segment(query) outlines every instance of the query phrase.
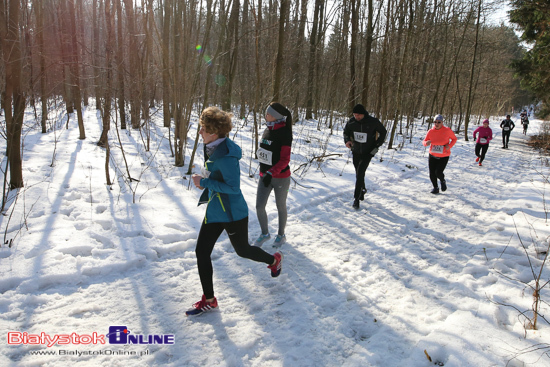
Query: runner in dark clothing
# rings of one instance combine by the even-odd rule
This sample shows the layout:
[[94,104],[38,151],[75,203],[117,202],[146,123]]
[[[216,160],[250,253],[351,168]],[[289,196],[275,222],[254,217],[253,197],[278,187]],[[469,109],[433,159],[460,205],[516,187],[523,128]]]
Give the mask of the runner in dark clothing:
[[511,119],[510,120],[511,115],[507,115],[505,120],[501,122],[500,126],[502,129],[503,149],[508,149],[508,144],[511,132],[515,127],[515,125]]
[[346,147],[352,150],[353,156],[353,161],[356,172],[356,179],[353,208],[358,209],[360,200],[364,200],[364,194],[366,193],[365,182],[365,172],[369,165],[371,160],[385,140],[387,130],[377,118],[370,116],[363,105],[357,104],[353,109],[353,117],[346,123],[343,134]]
[[525,136],[528,128],[529,122],[529,120],[526,114],[521,116],[521,123],[523,127],[523,133]]
[[266,208],[269,197],[273,190],[278,213],[279,229],[272,246],[279,247],[286,242],[285,230],[287,219],[287,206],[286,202],[291,180],[291,173],[289,164],[291,156],[292,134],[292,117],[290,111],[284,106],[274,101],[267,107],[265,117],[267,126],[263,133],[257,155],[260,165],[260,179],[257,188],[256,207],[258,220],[262,232],[255,242],[255,246],[260,246],[270,238]]

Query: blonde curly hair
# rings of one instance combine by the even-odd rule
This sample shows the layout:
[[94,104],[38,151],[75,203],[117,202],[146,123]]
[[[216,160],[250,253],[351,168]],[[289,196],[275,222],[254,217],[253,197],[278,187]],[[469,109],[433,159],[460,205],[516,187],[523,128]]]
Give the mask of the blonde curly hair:
[[232,129],[232,120],[233,114],[229,112],[226,112],[215,106],[211,106],[203,110],[200,117],[200,125],[204,128],[207,133],[212,134],[217,134],[219,138],[227,137],[229,133]]

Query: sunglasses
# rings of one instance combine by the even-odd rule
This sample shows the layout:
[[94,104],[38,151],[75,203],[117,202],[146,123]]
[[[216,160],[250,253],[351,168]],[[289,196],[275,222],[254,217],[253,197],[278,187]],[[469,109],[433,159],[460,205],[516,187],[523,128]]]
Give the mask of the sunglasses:
[[441,121],[435,121],[434,123],[436,124],[440,123],[444,123]]

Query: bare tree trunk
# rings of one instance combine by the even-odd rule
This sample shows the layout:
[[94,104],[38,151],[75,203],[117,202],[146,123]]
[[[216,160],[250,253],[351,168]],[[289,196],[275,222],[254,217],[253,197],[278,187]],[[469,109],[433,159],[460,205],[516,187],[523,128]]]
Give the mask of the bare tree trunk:
[[47,124],[46,126],[48,115],[47,99],[46,86],[46,70],[44,52],[45,52],[44,35],[44,15],[43,0],[33,0],[33,8],[34,8],[37,25],[37,38],[39,49],[40,71],[40,85],[41,107],[41,123],[42,133],[47,133]]
[[171,125],[170,98],[170,38],[171,16],[172,9],[171,0],[164,0],[164,13],[163,24],[162,47],[162,61],[163,69],[162,67],[163,99],[163,119],[164,127],[169,128]]
[[127,24],[129,40],[129,53],[130,66],[129,73],[130,86],[129,84],[130,92],[130,113],[131,125],[133,129],[140,129],[140,113],[139,88],[140,84],[139,75],[139,55],[137,43],[137,39],[134,8],[133,0],[124,0],[126,14],[127,16]]
[[[409,17],[409,25],[406,37],[404,48],[400,62],[399,69],[397,84],[397,92],[395,100],[395,114],[389,141],[388,145],[388,149],[392,149],[396,130],[397,124],[399,120],[402,116],[402,96],[403,92],[405,75],[404,74],[405,70],[405,66],[407,62],[408,58],[408,53],[410,41],[412,37],[413,25],[413,12],[412,3],[409,3],[410,8]],[[405,10],[403,10],[403,19],[399,22],[404,22]]]
[[80,53],[80,71],[81,79],[80,83],[81,88],[81,92],[83,92],[82,98],[84,106],[87,107],[89,104],[89,93],[88,84],[89,79],[87,69],[88,69],[87,65],[89,64],[87,57],[89,50],[86,50],[85,44],[86,46],[85,34],[84,27],[85,29],[84,8],[83,1],[78,1],[77,4],[76,18],[78,26],[78,38],[81,42]]
[[[349,0],[344,0],[342,4],[342,10],[341,23],[340,27],[342,30],[339,35],[337,43],[337,49],[334,61],[332,64],[333,68],[330,78],[327,78],[327,85],[324,89],[328,90],[342,84],[342,70],[345,68],[348,57],[349,42],[348,41],[349,37],[350,11]],[[331,110],[330,127],[332,135],[333,121],[333,115],[332,111],[337,110],[344,110],[347,115],[350,111],[349,106],[348,94],[342,102],[334,98],[329,98],[327,107],[330,112]]]
[[[382,64],[380,68],[380,73],[378,82],[377,101],[376,99],[375,115],[380,118],[382,118],[382,98],[383,98],[386,75],[388,72],[387,68],[388,58],[387,56],[389,47],[389,36],[384,37],[382,53],[381,60]],[[385,29],[389,31],[390,24],[392,4],[392,0],[387,0],[386,20]]]
[[143,126],[145,127],[146,141],[146,151],[150,151],[150,110],[153,80],[152,76],[153,66],[151,61],[152,57],[151,53],[153,48],[152,41],[152,34],[154,27],[152,0],[148,0],[143,15],[143,30],[145,38],[143,57],[140,66],[141,74],[140,78],[141,82],[141,95]]
[[454,74],[458,72],[457,70],[457,66],[459,58],[462,53],[462,48],[464,41],[466,37],[466,33],[469,27],[470,19],[474,12],[469,12],[467,17],[464,23],[464,27],[458,48],[454,56],[453,66],[450,74],[449,75],[449,79],[445,88],[443,92],[442,98],[442,102],[439,111],[444,111],[445,104],[447,101],[447,95],[449,87],[451,83],[454,79]]
[[238,32],[239,18],[240,0],[232,0],[233,4],[228,24],[228,29],[226,42],[227,52],[223,66],[224,74],[226,77],[225,83],[223,83],[221,87],[222,97],[222,102],[221,104],[223,109],[229,111],[231,110],[233,88],[233,82],[235,74],[236,62],[239,49],[238,45],[239,41]]
[[173,56],[174,66],[174,78],[175,84],[173,92],[174,108],[174,117],[175,129],[174,134],[175,162],[175,166],[179,167],[183,167],[185,163],[183,154],[184,148],[185,136],[183,122],[183,98],[182,96],[186,87],[185,81],[182,76],[183,72],[183,56],[180,51],[183,37],[183,30],[182,26],[183,22],[183,7],[186,5],[180,0],[179,0],[174,3],[174,19],[173,26],[174,58]]
[[294,117],[293,121],[298,121],[299,117],[299,107],[301,103],[301,92],[300,84],[302,79],[300,71],[301,71],[302,57],[304,41],[304,33],[307,20],[307,8],[308,0],[301,0],[301,7],[299,13],[299,20],[296,45],[293,61],[293,81],[292,85],[296,87],[291,88],[291,92],[295,94],[292,99],[293,103],[292,108]]
[[[448,27],[444,27],[445,36],[444,41],[445,39],[444,45],[443,52],[439,52],[442,58],[440,62],[435,63],[435,73],[436,77],[433,97],[432,102],[430,109],[430,116],[434,115],[436,112],[434,109],[437,105],[438,98],[441,98],[440,94],[441,84],[443,80],[445,73],[447,63],[448,49],[448,43],[449,34]],[[436,111],[439,113],[444,113],[444,111]],[[438,70],[438,66],[441,68]]]
[[466,112],[464,130],[465,141],[469,141],[468,134],[468,129],[472,103],[472,97],[473,83],[475,67],[478,45],[480,24],[481,10],[482,4],[482,0],[478,0],[478,9],[476,27],[476,32],[475,36],[474,49],[472,59],[470,75],[470,81],[469,85]]
[[253,84],[252,80],[253,76],[251,72],[251,53],[247,50],[252,50],[251,43],[252,38],[251,35],[251,24],[249,16],[250,14],[250,0],[243,0],[243,6],[241,20],[240,36],[241,40],[241,47],[247,51],[239,53],[238,58],[237,74],[240,86],[239,90],[240,104],[239,118],[247,121],[248,113],[252,107],[251,102],[253,98]]
[[326,21],[325,18],[325,1],[322,1],[320,5],[319,14],[319,26],[317,30],[316,45],[316,59],[314,75],[313,92],[314,98],[313,111],[317,116],[319,108],[320,98],[321,79],[321,74],[320,72],[322,63],[325,40]]
[[[61,47],[60,47],[62,63],[63,79],[63,97],[65,101],[67,114],[71,114],[74,113],[74,105],[73,84],[71,68],[72,61],[70,27],[68,18],[69,18],[67,7],[66,0],[59,0],[59,8],[58,17],[61,25],[60,40]],[[69,117],[68,115],[67,122],[67,127],[68,129]]]
[[[415,105],[422,109],[422,116],[426,116],[425,105],[423,102],[424,97],[427,93],[425,86],[425,83],[428,72],[428,64],[433,52],[431,38],[435,30],[433,23],[433,20],[435,16],[435,9],[437,9],[437,0],[434,4],[434,11],[430,12],[425,10],[426,8],[426,0],[423,0],[421,4],[421,15],[422,17],[419,21],[419,29],[424,28],[425,30],[421,34],[422,37],[420,49],[418,55],[420,69],[416,83],[418,86]],[[427,16],[424,16],[425,12]]]
[[314,80],[317,61],[317,51],[318,33],[320,13],[323,6],[323,0],[315,0],[314,18],[312,28],[310,35],[309,60],[308,67],[307,92],[306,111],[305,119],[313,119],[314,88],[315,80]]
[[356,63],[357,43],[357,38],[359,31],[359,0],[351,0],[350,3],[351,25],[351,29],[350,55],[350,79],[348,97],[348,104],[350,111],[357,102],[356,91],[356,68],[355,61]]
[[368,4],[367,8],[368,14],[366,37],[365,52],[364,65],[363,84],[361,101],[368,109],[369,83],[369,78],[370,64],[372,49],[374,30],[373,14],[374,12],[373,4],[373,0],[368,0]]
[[281,0],[280,9],[278,41],[277,56],[276,56],[274,73],[273,82],[273,101],[281,101],[280,92],[281,77],[283,64],[283,59],[285,32],[285,27],[287,12],[288,12],[289,2],[288,0]]
[[123,33],[122,0],[116,0],[117,26],[117,48],[115,57],[115,61],[117,66],[117,81],[118,103],[121,129],[127,129],[126,123],[125,102],[125,66],[123,50],[125,49],[123,38]]
[[[210,34],[214,18],[213,13],[213,9],[212,0],[207,0],[206,30],[204,36],[202,43],[202,49],[205,53],[210,43]],[[207,62],[207,68],[205,86],[203,103],[202,106],[201,111],[207,106],[209,99],[209,86],[211,79],[212,69]],[[191,155],[188,169],[187,174],[191,174],[192,172],[193,164],[199,140],[199,129],[197,128],[194,145]],[[215,60],[217,57],[217,53],[214,58]]]
[[99,33],[100,29],[98,17],[98,5],[101,9],[102,4],[101,0],[93,0],[93,16],[92,20],[93,26],[93,42],[92,53],[93,51],[92,59],[94,79],[94,83],[96,106],[96,110],[101,110],[101,88],[100,65],[99,58],[100,60],[99,47]]
[[258,0],[258,7],[255,19],[255,77],[256,81],[255,86],[254,111],[253,109],[254,117],[254,155],[257,159],[256,153],[258,149],[259,141],[259,132],[258,111],[260,108],[259,104],[260,104],[261,87],[260,68],[260,34],[262,23],[262,0]]
[[[105,56],[106,84],[104,93],[105,99],[104,103],[102,120],[103,126],[101,137],[97,144],[99,146],[108,148],[109,143],[108,140],[108,133],[110,129],[110,125],[112,104],[112,65],[113,43],[113,38],[114,34],[113,29],[113,18],[111,10],[111,0],[105,0],[104,6],[105,10],[105,21],[107,33],[105,39]],[[107,185],[111,184],[108,166],[108,162],[110,151],[106,148],[106,175]]]
[[77,116],[79,131],[79,139],[86,139],[83,119],[81,90],[80,83],[80,72],[79,67],[80,67],[78,47],[77,37],[76,18],[74,0],[69,0],[68,6],[70,21],[71,43],[71,71],[73,83],[74,102],[77,112]]
[[5,68],[5,90],[4,105],[7,131],[7,152],[10,170],[10,189],[20,188],[24,186],[22,171],[21,146],[21,135],[23,123],[25,104],[25,98],[21,86],[21,77],[22,69],[21,48],[19,32],[20,4],[20,0],[8,0],[6,1],[0,1],[0,39]]
[[175,86],[173,91],[175,132],[174,136],[175,140],[175,165],[182,168],[185,164],[185,148],[187,141],[187,137],[193,104],[195,88],[198,84],[198,63],[193,69],[192,62],[191,53],[187,52],[187,45],[192,44],[197,44],[198,40],[195,30],[199,27],[194,23],[197,18],[197,11],[198,5],[197,1],[184,1],[178,0],[175,5],[174,18],[173,26],[175,30],[174,35],[174,74]]

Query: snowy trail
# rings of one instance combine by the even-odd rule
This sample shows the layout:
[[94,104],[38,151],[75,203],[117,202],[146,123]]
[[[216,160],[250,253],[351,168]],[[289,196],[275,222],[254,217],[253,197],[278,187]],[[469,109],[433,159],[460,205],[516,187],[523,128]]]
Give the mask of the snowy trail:
[[[34,184],[24,196],[32,204],[27,227],[14,249],[0,248],[0,334],[18,330],[33,333],[105,332],[110,325],[126,325],[135,334],[175,334],[176,345],[131,345],[117,348],[137,355],[36,355],[44,346],[0,344],[0,364],[8,366],[53,366],[62,363],[86,366],[157,365],[184,366],[430,366],[422,350],[447,366],[479,366],[502,365],[515,351],[549,334],[533,334],[529,340],[521,340],[515,312],[495,306],[486,299],[492,297],[523,307],[531,301],[521,297],[522,287],[494,272],[529,279],[527,259],[511,238],[516,234],[511,216],[526,216],[541,238],[549,234],[540,223],[545,214],[535,182],[538,155],[524,146],[525,137],[514,131],[509,150],[501,150],[496,120],[491,123],[496,136],[482,168],[474,164],[474,144],[459,138],[446,172],[449,191],[431,196],[426,153],[419,144],[420,134],[402,150],[382,152],[366,171],[368,193],[359,212],[351,208],[354,179],[353,165],[347,161],[340,135],[316,137],[316,129],[298,128],[295,134],[330,144],[328,151],[345,154],[324,163],[321,171],[312,166],[289,192],[288,243],[281,248],[285,256],[282,276],[272,280],[265,265],[238,258],[224,233],[213,251],[214,283],[221,310],[190,319],[182,314],[202,293],[196,269],[195,242],[205,208],[195,206],[200,192],[181,179],[184,168],[171,167],[166,138],[157,128],[152,142],[161,146],[145,153],[132,131],[122,135],[133,175],[141,177],[134,205],[132,192],[120,179],[111,191],[104,183],[104,151],[93,144],[99,135],[95,111],[86,112],[87,140],[79,142],[76,123],[59,132],[55,167],[49,167],[52,157],[42,151],[52,151],[52,135],[37,135],[27,146],[24,176]],[[249,205],[251,241],[259,232],[254,206],[257,178],[248,178],[249,159],[242,159],[242,191]],[[74,345],[49,348],[53,350],[101,351],[110,346]],[[296,148],[297,159],[307,160],[316,150],[302,141]],[[272,233],[278,222],[273,199],[267,206]],[[243,156],[248,157],[251,142],[240,133],[235,139],[243,148]],[[527,223],[518,223],[518,230],[529,241],[534,233]],[[111,165],[123,170],[116,148]],[[18,227],[13,221],[6,232],[13,234]],[[276,251],[268,244],[263,245],[267,252]],[[536,365],[550,366],[548,358]]]

